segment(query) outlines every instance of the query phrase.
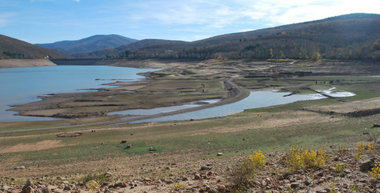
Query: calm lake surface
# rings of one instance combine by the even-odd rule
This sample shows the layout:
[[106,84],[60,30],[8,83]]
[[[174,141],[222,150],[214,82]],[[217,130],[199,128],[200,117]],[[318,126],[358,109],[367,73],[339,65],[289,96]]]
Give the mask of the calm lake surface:
[[73,92],[77,92],[81,89],[101,88],[108,87],[102,84],[116,81],[118,79],[124,81],[136,81],[145,77],[136,74],[142,72],[155,71],[152,69],[140,69],[123,67],[103,66],[65,66],[22,67],[24,68],[6,68],[0,69],[0,121],[24,121],[47,120],[53,120],[51,118],[20,116],[14,116],[15,112],[5,110],[10,108],[9,105],[22,104],[38,100],[38,96],[54,93]]

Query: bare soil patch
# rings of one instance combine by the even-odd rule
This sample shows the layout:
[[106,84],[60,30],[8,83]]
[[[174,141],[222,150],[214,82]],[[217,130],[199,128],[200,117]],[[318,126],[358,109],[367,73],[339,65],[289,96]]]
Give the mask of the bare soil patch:
[[49,60],[43,59],[1,59],[0,62],[0,68],[4,68],[21,67],[26,67],[43,66],[53,66],[57,65],[55,64]]
[[61,140],[46,140],[35,143],[21,143],[13,146],[2,148],[4,149],[0,149],[0,153],[7,153],[22,152],[37,151],[55,148],[64,146],[61,142]]

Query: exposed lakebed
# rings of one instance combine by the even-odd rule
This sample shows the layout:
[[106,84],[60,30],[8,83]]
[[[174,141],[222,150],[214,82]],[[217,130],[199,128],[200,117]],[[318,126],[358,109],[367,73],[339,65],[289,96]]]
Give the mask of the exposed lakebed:
[[[28,121],[53,120],[53,118],[45,117],[19,116],[14,116],[15,112],[10,111],[6,111],[11,105],[18,104],[22,104],[34,101],[39,100],[38,96],[42,96],[52,93],[77,92],[86,91],[90,89],[104,88],[109,86],[104,84],[116,81],[135,81],[144,78],[144,77],[137,74],[154,70],[152,69],[141,69],[121,67],[105,66],[46,66],[42,67],[14,68],[0,69],[0,121]],[[323,99],[327,96],[338,97],[349,97],[355,94],[343,91],[336,91],[333,89],[318,91],[322,94],[317,93],[313,94],[296,94],[290,95],[286,92],[266,91],[254,91],[246,98],[237,102],[217,106],[221,99],[203,100],[177,106],[161,107],[149,109],[133,109],[122,111],[109,113],[109,115],[124,115],[126,121],[131,118],[140,117],[184,110],[199,107],[206,104],[215,104],[215,106],[199,110],[194,111],[135,121],[133,122],[154,122],[212,118],[226,116],[249,109],[265,107],[290,103],[298,101]]]
[[127,81],[135,81],[144,78],[144,77],[137,74],[154,70],[152,69],[142,69],[122,67],[106,66],[73,66],[65,65],[63,66],[24,67],[20,68],[6,68],[0,69],[0,122],[9,121],[27,121],[48,120],[52,120],[52,118],[44,117],[14,116],[15,112],[5,111],[11,107],[8,105],[22,104],[38,100],[38,96],[41,96],[53,93],[75,92],[86,91],[80,89],[92,89],[110,87],[102,84],[113,82],[116,80]]

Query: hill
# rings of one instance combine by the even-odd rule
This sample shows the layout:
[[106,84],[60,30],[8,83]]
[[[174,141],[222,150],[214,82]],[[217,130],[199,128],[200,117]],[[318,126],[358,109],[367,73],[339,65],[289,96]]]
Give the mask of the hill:
[[121,57],[121,54],[126,55],[124,54],[132,53],[136,52],[141,49],[147,49],[145,48],[155,49],[155,48],[159,49],[163,47],[177,46],[178,48],[183,47],[183,45],[187,43],[183,41],[162,40],[158,39],[147,39],[139,41],[129,44],[125,45],[115,48],[111,48],[102,50],[98,50],[93,52],[83,53],[73,54],[72,56],[76,58],[106,58],[104,57],[111,58],[116,58]]
[[2,35],[0,35],[0,59],[36,59],[45,58],[48,56],[51,58],[65,58],[65,56],[64,55],[48,49],[33,45],[23,41],[6,36]]
[[214,58],[225,59],[279,59],[283,58],[304,59],[317,59],[321,58],[338,59],[380,59],[380,15],[376,14],[348,14],[315,21],[286,25],[277,27],[245,32],[222,35],[202,40],[192,42],[145,40],[113,49],[99,50],[94,53],[83,54],[79,57],[88,57],[137,58],[161,58],[184,59],[210,59]]
[[78,40],[68,41],[61,41],[53,43],[41,44],[35,44],[37,45],[46,48],[50,49],[55,50],[68,55],[73,54],[84,52],[91,52],[97,50],[112,48],[118,47],[124,45],[132,43],[138,41],[133,39],[118,35],[117,35],[111,34],[113,35],[97,35],[82,39]]

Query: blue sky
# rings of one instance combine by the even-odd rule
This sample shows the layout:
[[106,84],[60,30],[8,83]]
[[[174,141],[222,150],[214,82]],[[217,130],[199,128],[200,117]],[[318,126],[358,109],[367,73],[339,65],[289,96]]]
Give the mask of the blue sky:
[[252,30],[286,24],[312,20],[338,15],[352,13],[380,13],[380,0],[375,0],[0,0],[0,33],[12,37],[33,43],[44,43],[65,40],[74,40],[98,34],[118,34],[137,39],[153,38],[183,40],[189,41],[201,39],[221,34]]

